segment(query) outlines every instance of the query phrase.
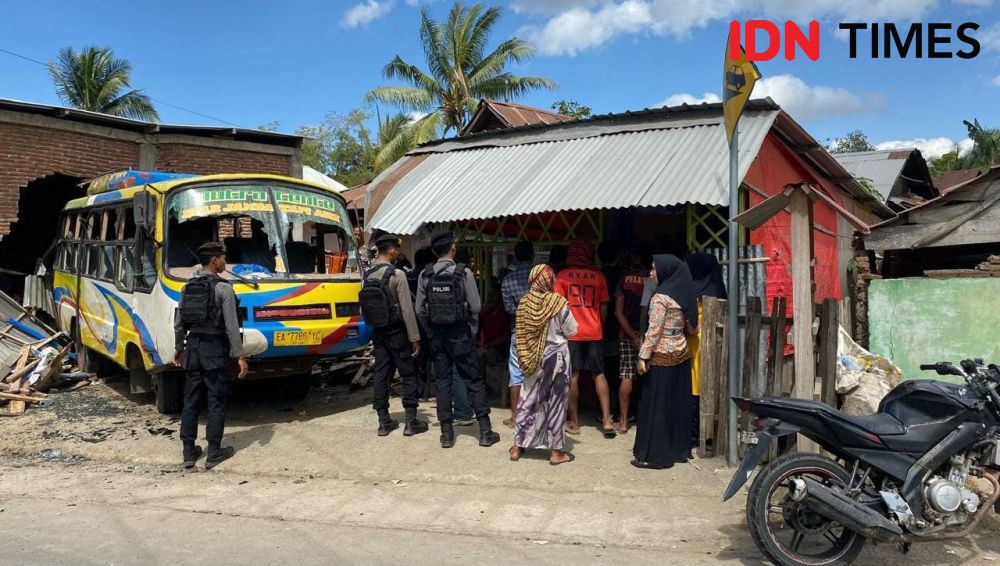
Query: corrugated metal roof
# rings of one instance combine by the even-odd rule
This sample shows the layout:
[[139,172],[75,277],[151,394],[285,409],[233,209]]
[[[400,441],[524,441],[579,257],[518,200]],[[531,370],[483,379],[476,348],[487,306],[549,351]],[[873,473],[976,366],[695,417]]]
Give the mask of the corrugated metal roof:
[[[414,234],[424,224],[519,215],[552,211],[618,208],[638,206],[666,206],[690,203],[728,205],[728,149],[720,112],[689,112],[622,115],[617,119],[564,125],[554,129],[527,128],[501,138],[494,136],[474,136],[423,146],[411,153],[407,160],[423,156],[425,160],[399,179],[376,211],[368,227],[401,234]],[[779,113],[777,109],[746,111],[740,124],[740,175],[742,180]],[[371,184],[378,187],[381,177]]]
[[481,124],[487,121],[487,115],[495,116],[507,129],[539,124],[552,124],[573,121],[574,117],[562,115],[557,113],[525,105],[488,99],[481,99],[475,113],[467,126],[463,130],[463,134],[482,130]]
[[896,149],[865,152],[838,153],[833,155],[854,177],[869,179],[884,200],[888,200],[900,179],[902,172],[913,149]]

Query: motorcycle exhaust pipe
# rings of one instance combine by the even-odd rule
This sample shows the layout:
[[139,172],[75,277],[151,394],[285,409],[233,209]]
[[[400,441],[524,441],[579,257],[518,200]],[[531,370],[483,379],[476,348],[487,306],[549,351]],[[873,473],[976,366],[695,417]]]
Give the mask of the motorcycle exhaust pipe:
[[828,487],[810,478],[797,478],[792,481],[792,499],[828,519],[835,521],[844,527],[859,534],[868,539],[874,539],[880,542],[894,542],[903,535],[901,528],[879,513]]

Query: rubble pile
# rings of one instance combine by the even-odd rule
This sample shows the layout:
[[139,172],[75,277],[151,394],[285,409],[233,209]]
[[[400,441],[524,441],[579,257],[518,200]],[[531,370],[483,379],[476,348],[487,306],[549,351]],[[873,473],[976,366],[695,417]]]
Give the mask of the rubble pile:
[[[98,377],[94,374],[77,371],[70,359],[72,343],[64,333],[54,330],[19,305],[9,296],[0,292],[0,416],[20,416],[29,405],[44,406],[49,403],[49,391],[71,389],[86,385]],[[1,410],[6,404],[6,411]]]

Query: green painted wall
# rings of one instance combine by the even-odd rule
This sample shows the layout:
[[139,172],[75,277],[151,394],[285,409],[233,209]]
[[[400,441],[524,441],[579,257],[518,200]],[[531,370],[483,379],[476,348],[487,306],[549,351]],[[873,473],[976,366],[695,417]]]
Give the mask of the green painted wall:
[[933,372],[920,372],[919,364],[941,361],[958,362],[963,359],[981,357],[989,363],[1000,363],[1000,278],[958,279],[915,279],[872,280],[869,293],[870,351],[888,358],[903,371],[904,379],[937,377]]

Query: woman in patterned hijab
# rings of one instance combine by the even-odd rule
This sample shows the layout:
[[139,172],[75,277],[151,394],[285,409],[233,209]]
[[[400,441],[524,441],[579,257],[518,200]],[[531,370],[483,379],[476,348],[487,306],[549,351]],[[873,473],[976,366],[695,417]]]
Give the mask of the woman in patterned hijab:
[[515,420],[515,444],[510,449],[510,457],[514,462],[520,458],[525,448],[547,448],[551,451],[549,464],[556,465],[572,461],[573,456],[563,451],[565,422],[571,374],[568,338],[576,334],[577,325],[564,298],[553,292],[555,275],[548,265],[539,265],[532,269],[529,280],[531,289],[521,300],[517,309],[515,345],[521,367],[525,376]]

